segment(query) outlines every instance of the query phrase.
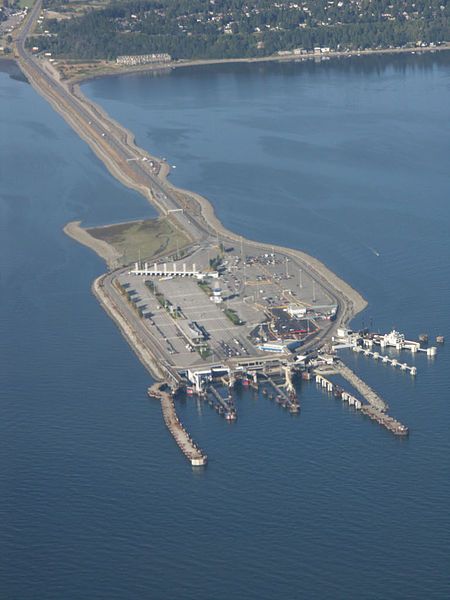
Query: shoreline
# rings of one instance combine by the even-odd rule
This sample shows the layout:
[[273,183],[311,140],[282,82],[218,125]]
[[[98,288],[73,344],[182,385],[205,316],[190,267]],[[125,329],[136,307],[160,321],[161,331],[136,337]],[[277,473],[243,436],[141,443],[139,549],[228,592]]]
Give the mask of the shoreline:
[[137,357],[153,378],[156,381],[162,382],[165,378],[158,366],[158,360],[145,345],[141,342],[119,310],[103,290],[103,281],[107,274],[102,274],[94,280],[91,287],[91,291],[101,306],[114,323]]
[[[217,216],[214,206],[208,199],[197,193],[174,185],[169,178],[171,169],[168,164],[155,155],[136,145],[135,134],[107,114],[105,110],[81,91],[80,84],[68,84],[69,89],[85,106],[89,106],[93,111],[111,124],[120,134],[122,138],[126,140],[128,146],[139,155],[144,156],[156,162],[161,166],[157,178],[161,183],[175,194],[190,198],[199,208],[202,217],[209,227],[220,235],[236,242],[240,242],[241,236],[226,228]],[[350,299],[353,306],[349,320],[365,309],[368,303],[361,294],[336,274],[320,260],[301,250],[243,238],[246,245],[262,247],[269,251],[273,248],[295,257],[302,262],[322,279],[332,284],[333,288]],[[143,195],[156,209],[161,217],[164,213],[156,202],[155,198],[150,189],[136,186],[127,182],[127,187],[131,187]],[[116,174],[118,170],[106,165],[111,174],[121,180],[120,175]],[[95,251],[94,245],[85,244]],[[104,258],[100,251],[98,255]]]
[[[17,46],[18,62],[31,84],[51,105],[89,146],[116,179],[128,187],[139,192],[154,206],[159,214],[170,218],[186,235],[192,247],[219,235],[228,243],[240,243],[242,239],[247,246],[270,252],[274,248],[287,256],[294,257],[340,306],[333,329],[347,325],[353,317],[366,307],[367,303],[360,293],[328,268],[324,263],[300,250],[249,240],[229,230],[221,223],[212,204],[200,194],[179,188],[168,180],[170,169],[168,164],[136,145],[134,134],[109,116],[104,109],[82,93],[80,86],[60,79],[54,69],[29,55],[23,46],[27,28]],[[151,374],[166,372],[167,368],[158,362],[158,356],[151,353],[124,317],[111,306],[115,303],[101,291],[101,279],[96,279],[92,288],[94,293]],[[80,227],[80,222],[71,222],[63,230],[71,237],[93,250],[113,267],[118,255],[105,243],[98,243]],[[329,340],[332,330],[327,329],[314,343],[315,350],[323,347]],[[27,25],[28,30],[37,16],[39,7],[37,2]],[[103,277],[114,276],[115,270],[107,272]],[[142,163],[130,163],[130,156]],[[144,169],[137,164],[150,165]]]
[[[158,163],[161,167],[157,177],[162,184],[176,195],[187,197],[197,206],[201,216],[210,229],[216,232],[220,235],[237,243],[241,241],[241,236],[226,228],[217,216],[214,206],[208,199],[197,193],[174,185],[169,178],[171,167],[158,157],[137,146],[134,133],[111,117],[100,105],[83,94],[79,84],[69,84],[69,89],[85,106],[89,106],[93,112],[113,125],[132,150],[141,156],[145,156]],[[321,261],[301,250],[243,238],[246,245],[263,248],[270,252],[274,248],[281,252],[294,256],[324,282],[330,284],[333,289],[350,301],[351,309],[349,313],[345,312],[345,322],[349,322],[357,314],[366,308],[368,303],[359,292],[342,279]],[[131,187],[143,195],[156,209],[161,217],[164,213],[155,201],[155,197],[151,190],[142,186],[137,186],[127,178],[127,187]],[[110,173],[124,183],[119,171],[110,164],[106,164]],[[96,244],[85,244],[95,251]],[[103,258],[102,253],[97,254]]]
[[[158,178],[161,183],[175,194],[190,198],[198,207],[201,215],[207,225],[220,236],[238,243],[242,237],[224,226],[218,217],[212,203],[205,197],[193,191],[176,186],[169,180],[170,170],[169,165],[156,156],[137,146],[134,134],[129,130],[109,116],[103,108],[83,94],[77,83],[72,88],[74,95],[85,104],[90,105],[95,112],[111,123],[120,131],[127,141],[128,146],[141,155],[143,154],[161,165]],[[318,259],[301,250],[243,238],[246,245],[265,249],[270,252],[274,248],[283,253],[294,256],[323,281],[331,284],[332,288],[345,296],[350,300],[353,309],[348,317],[347,322],[367,307],[368,303],[359,292]],[[70,233],[66,233],[95,252],[108,263],[114,250],[106,241],[96,245],[94,238],[80,226],[80,222],[70,222],[64,229],[69,228]],[[131,187],[143,195],[157,210],[160,216],[165,215],[156,203],[151,190],[147,188],[143,191],[141,187],[126,182],[127,187]],[[121,181],[116,169],[112,168],[107,164],[108,170]]]
[[[134,66],[119,66],[111,61],[96,73],[70,77],[62,80],[70,85],[82,84],[99,78],[126,75],[165,72],[169,72],[175,69],[190,67],[232,64],[252,64],[272,62],[295,63],[302,63],[310,61],[320,62],[333,59],[404,54],[420,54],[450,51],[450,42],[445,42],[439,46],[415,47],[408,48],[400,47],[345,51],[332,51],[320,54],[286,55],[273,55],[261,57],[241,57],[221,59],[180,59],[169,63],[149,64]],[[61,58],[56,60],[62,64],[66,60],[74,60]],[[96,62],[88,62],[79,64],[94,65],[94,69]]]
[[[197,193],[174,185],[169,178],[171,169],[167,162],[163,161],[155,155],[136,145],[135,134],[114,119],[99,105],[83,93],[79,83],[72,84],[67,82],[68,88],[83,104],[92,108],[94,112],[113,125],[116,130],[120,132],[122,138],[126,139],[128,146],[138,154],[156,162],[161,166],[157,178],[161,183],[175,194],[190,198],[193,203],[199,207],[201,216],[210,228],[221,236],[237,242],[241,240],[241,236],[225,227],[217,216],[214,206],[208,199]],[[367,307],[368,303],[361,294],[335,273],[320,260],[299,249],[285,247],[259,241],[243,238],[247,245],[260,247],[269,251],[273,248],[295,257],[304,263],[306,267],[314,272],[323,280],[332,284],[333,288],[349,298],[353,306],[353,310],[348,321]],[[131,187],[142,194],[156,209],[161,217],[164,213],[156,202],[155,198],[150,189],[145,188],[143,193],[142,187],[136,187],[127,183],[127,187]],[[112,175],[120,179],[116,174],[116,169],[112,170],[107,166]]]
[[108,269],[112,270],[119,266],[118,262],[121,256],[114,248],[113,246],[102,240],[100,240],[89,234],[89,232],[81,226],[81,221],[71,221],[64,226],[63,230],[66,235],[91,250],[106,262]]

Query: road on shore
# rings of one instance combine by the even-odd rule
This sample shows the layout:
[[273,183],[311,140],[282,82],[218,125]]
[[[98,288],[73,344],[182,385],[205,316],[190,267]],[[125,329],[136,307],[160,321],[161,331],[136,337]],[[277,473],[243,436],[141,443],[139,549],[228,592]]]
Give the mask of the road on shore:
[[130,147],[127,137],[108,119],[90,103],[71,92],[69,86],[51,75],[51,71],[44,68],[43,60],[31,55],[25,48],[26,39],[33,27],[42,9],[42,0],[37,0],[16,40],[16,49],[20,65],[34,87],[49,100],[87,142],[94,146],[94,150],[103,159],[115,163],[115,169],[122,171],[125,179],[134,180],[140,187],[144,186],[152,191],[153,201],[162,214],[169,214],[194,241],[203,241],[212,233],[192,215],[187,215],[180,204],[174,196],[151,171],[152,169],[146,153],[135,147]]
[[[26,39],[32,30],[42,8],[42,0],[37,0],[15,40],[16,50],[19,64],[31,83],[52,105],[74,129],[90,146],[117,179],[146,196],[162,214],[169,215],[175,224],[188,234],[193,243],[205,248],[216,241],[219,234],[224,243],[235,243],[242,238],[225,229],[215,216],[211,205],[198,195],[178,190],[166,182],[164,172],[154,172],[150,155],[135,146],[133,136],[119,124],[110,119],[108,115],[69,84],[60,80],[56,71],[51,69],[45,60],[32,55],[25,48]],[[323,345],[337,327],[346,323],[365,306],[365,302],[360,295],[317,260],[299,251],[283,248],[276,248],[300,266],[330,295],[338,306],[337,320],[324,329],[316,339],[306,345],[311,350]],[[272,246],[244,239],[245,246],[261,252],[272,251]],[[200,210],[194,212],[181,203],[183,194],[196,202]],[[156,351],[159,345],[153,340],[147,340]],[[111,292],[112,279],[104,282]],[[136,315],[126,314],[132,323]]]

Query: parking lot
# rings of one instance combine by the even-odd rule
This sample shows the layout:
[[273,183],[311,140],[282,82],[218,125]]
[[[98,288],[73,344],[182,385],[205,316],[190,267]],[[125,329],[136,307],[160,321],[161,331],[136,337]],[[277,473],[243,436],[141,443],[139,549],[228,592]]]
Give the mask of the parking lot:
[[[320,330],[320,319],[327,319],[327,313],[332,307],[332,300],[325,290],[310,275],[291,259],[280,253],[250,254],[249,248],[232,249],[219,255],[216,247],[198,248],[186,263],[169,263],[154,274],[121,274],[119,280],[126,290],[131,303],[142,316],[142,323],[159,341],[171,363],[178,369],[201,367],[206,363],[225,362],[229,359],[268,355],[256,346],[267,341],[289,343],[289,331],[294,331],[293,338],[300,339],[305,335],[294,332],[301,327],[308,333]],[[282,323],[285,312],[288,320],[288,307],[292,314],[293,307],[302,314],[305,321],[299,324],[289,322],[285,328]],[[218,271],[218,275],[200,280],[194,276],[182,276],[183,269],[192,272]]]
[[195,323],[205,331],[205,344],[210,351],[209,360],[222,360],[236,356],[247,356],[260,353],[247,338],[250,329],[257,323],[246,323],[240,326],[233,324],[224,312],[226,303],[215,304],[201,288],[196,280],[187,278],[159,279],[155,278],[156,291],[166,299],[166,306],[161,306],[160,302],[148,286],[145,278],[123,275],[119,279],[129,292],[134,291],[132,298],[137,307],[143,311],[143,325],[153,330],[164,343],[167,351],[176,365],[183,368],[204,364],[199,352],[194,349],[194,344],[186,337],[187,324]]

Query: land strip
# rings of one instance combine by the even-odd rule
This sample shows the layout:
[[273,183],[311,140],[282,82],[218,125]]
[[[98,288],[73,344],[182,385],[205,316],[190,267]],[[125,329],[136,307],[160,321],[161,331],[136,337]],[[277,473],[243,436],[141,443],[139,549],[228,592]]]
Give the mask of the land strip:
[[[25,40],[41,9],[41,0],[37,0],[15,43],[20,66],[33,86],[88,144],[118,180],[142,194],[158,211],[161,222],[167,223],[178,242],[176,257],[182,248],[191,265],[173,258],[174,246],[154,244],[150,256],[162,254],[163,262],[149,264],[137,259],[134,266],[122,268],[124,249],[133,246],[134,259],[141,243],[138,239],[143,223],[109,226],[110,241],[116,240],[114,248],[100,227],[86,232],[78,221],[66,225],[65,232],[105,258],[111,270],[93,282],[92,291],[149,372],[173,391],[192,383],[198,394],[204,393],[205,381],[211,381],[217,372],[228,375],[230,384],[244,373],[256,377],[257,370],[264,376],[284,373],[289,394],[295,394],[290,373],[324,348],[339,327],[343,327],[367,305],[361,295],[318,260],[300,251],[245,239],[224,227],[217,217],[211,204],[200,195],[173,186],[167,178],[170,170],[167,164],[137,146],[133,134],[108,116],[104,110],[84,96],[78,86],[62,81],[53,67],[25,50]],[[179,446],[186,433],[174,426],[174,415],[166,397],[165,420]],[[281,341],[285,328],[294,331],[295,340]],[[290,341],[301,347],[300,351],[291,352]],[[127,228],[132,232],[128,240],[121,237]]]
[[81,227],[81,221],[74,221],[69,223],[64,228],[64,233],[81,244],[91,249],[106,262],[108,268],[112,269],[117,268],[120,264],[121,255],[112,245],[107,243],[106,241],[100,240],[91,235],[87,230]]
[[246,64],[275,62],[282,63],[313,61],[321,61],[333,59],[343,59],[355,57],[384,55],[423,54],[450,51],[450,43],[444,43],[438,46],[413,48],[402,47],[359,50],[342,52],[331,50],[325,54],[316,55],[312,54],[298,56],[293,54],[279,56],[275,55],[270,56],[247,58],[213,59],[181,60],[176,60],[166,65],[158,64],[148,64],[133,66],[119,65],[112,61],[101,60],[80,62],[63,59],[58,59],[58,69],[63,79],[67,80],[71,84],[78,84],[95,78],[114,75],[153,72],[157,73],[181,68],[198,66],[232,64]]
[[[226,229],[217,218],[211,205],[206,199],[197,194],[176,188],[167,179],[169,170],[167,165],[136,146],[133,134],[106,115],[105,111],[85,97],[78,87],[62,83],[53,71],[44,68],[41,62],[28,54],[23,43],[42,7],[39,0],[34,6],[17,40],[16,46],[20,66],[32,84],[54,107],[89,145],[114,176],[127,186],[139,191],[153,204],[162,215],[170,215],[175,226],[180,228],[193,243],[202,244],[217,236],[229,242],[240,243],[241,237]],[[359,293],[332,272],[320,261],[298,250],[276,247],[280,251],[296,260],[337,300],[339,307],[338,317],[332,329],[348,322],[354,315],[365,307],[366,303]],[[80,232],[80,228],[72,224],[68,229],[69,233],[104,256],[113,264],[118,257],[108,251],[103,244],[94,244]],[[273,246],[245,239],[245,246],[268,252],[273,250]]]

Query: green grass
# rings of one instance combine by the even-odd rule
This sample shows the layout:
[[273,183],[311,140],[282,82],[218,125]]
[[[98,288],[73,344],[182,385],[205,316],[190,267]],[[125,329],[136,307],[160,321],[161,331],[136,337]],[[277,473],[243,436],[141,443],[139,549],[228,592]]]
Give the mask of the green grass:
[[224,313],[231,322],[235,325],[243,325],[245,321],[242,321],[238,315],[235,310],[228,308],[224,308]]
[[210,297],[212,294],[212,290],[210,286],[205,282],[199,281],[198,284],[201,289]]
[[15,5],[16,6],[21,8],[22,9],[26,7],[28,7],[30,10],[34,4],[35,0],[16,0]]
[[203,346],[199,348],[198,351],[202,359],[205,360],[212,355],[212,352],[209,346]]
[[131,222],[108,226],[87,229],[90,235],[98,239],[105,241],[116,249],[122,256],[122,264],[126,265],[138,260],[140,255],[142,260],[150,260],[161,255],[175,255],[180,248],[178,258],[182,258],[183,249],[189,242],[187,236],[181,232],[166,218]]

